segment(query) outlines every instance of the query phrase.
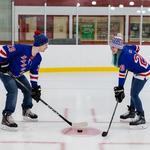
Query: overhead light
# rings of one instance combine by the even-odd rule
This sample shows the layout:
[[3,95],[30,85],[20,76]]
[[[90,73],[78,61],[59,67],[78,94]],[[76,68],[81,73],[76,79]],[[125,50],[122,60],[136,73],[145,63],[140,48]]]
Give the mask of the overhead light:
[[120,3],[119,8],[123,8],[124,6],[125,5],[121,4]]
[[148,8],[149,13],[150,12],[150,8]]
[[96,0],[92,0],[92,5],[96,5]]
[[110,7],[111,10],[115,10],[115,7],[113,6]]
[[133,6],[134,4],[133,0],[132,2],[131,0],[129,3],[130,6]]
[[76,6],[79,7],[80,7],[80,3],[78,1]]

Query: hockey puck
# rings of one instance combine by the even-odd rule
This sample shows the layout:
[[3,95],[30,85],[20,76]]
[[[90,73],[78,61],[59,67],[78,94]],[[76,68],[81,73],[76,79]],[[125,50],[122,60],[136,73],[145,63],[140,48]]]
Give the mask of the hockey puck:
[[84,131],[82,129],[78,129],[77,132],[80,133]]

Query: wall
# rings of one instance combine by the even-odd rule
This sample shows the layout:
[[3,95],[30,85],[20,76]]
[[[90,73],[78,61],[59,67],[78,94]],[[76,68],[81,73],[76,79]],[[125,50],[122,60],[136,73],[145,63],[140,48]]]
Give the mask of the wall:
[[[106,46],[100,45],[49,45],[49,47],[45,53],[41,55],[43,55],[43,59],[42,67],[88,67],[105,66],[110,66],[111,51],[109,50],[109,46],[105,45]],[[107,58],[109,59],[106,59]]]
[[[43,60],[41,66],[41,68],[55,68],[55,70],[49,70],[49,71],[95,71],[113,71],[115,70],[111,63],[111,57],[112,57],[110,49],[108,45],[49,45],[49,47],[45,53],[42,53]],[[150,62],[150,46],[140,46],[141,50],[140,49],[140,54],[145,57],[148,62]],[[71,68],[68,70],[64,68],[66,68]],[[48,71],[48,70],[44,70],[44,71]],[[81,67],[82,69],[82,70],[80,69]]]

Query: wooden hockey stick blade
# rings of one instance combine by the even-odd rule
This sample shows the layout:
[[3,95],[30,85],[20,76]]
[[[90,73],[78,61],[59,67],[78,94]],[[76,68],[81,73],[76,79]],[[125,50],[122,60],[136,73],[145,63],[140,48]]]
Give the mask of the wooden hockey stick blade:
[[86,122],[81,122],[77,123],[72,123],[72,127],[75,128],[84,128],[88,126],[88,123]]

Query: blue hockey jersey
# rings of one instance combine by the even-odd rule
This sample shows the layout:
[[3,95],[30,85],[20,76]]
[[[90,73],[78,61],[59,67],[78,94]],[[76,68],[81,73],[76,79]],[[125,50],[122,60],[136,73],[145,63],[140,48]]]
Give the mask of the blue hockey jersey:
[[126,75],[127,70],[131,72],[133,72],[135,77],[141,79],[148,78],[146,77],[150,76],[150,66],[140,54],[138,54],[139,49],[140,48],[135,45],[124,45],[123,49],[122,49],[118,60],[119,72],[119,77],[118,86],[124,86]]
[[15,77],[19,77],[20,76],[24,73],[28,71],[30,72],[30,81],[33,88],[38,86],[38,78],[39,68],[42,58],[39,52],[38,54],[37,52],[36,56],[33,57],[32,54],[32,46],[30,45],[18,44],[16,44],[12,46],[8,45],[4,45],[0,50],[0,63],[4,62],[8,62],[10,70]]

